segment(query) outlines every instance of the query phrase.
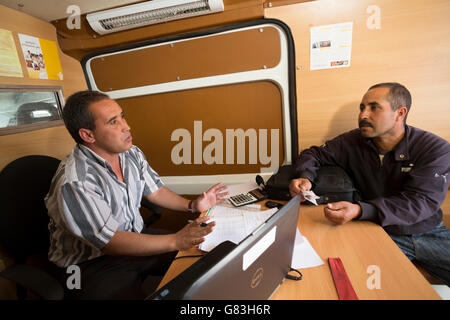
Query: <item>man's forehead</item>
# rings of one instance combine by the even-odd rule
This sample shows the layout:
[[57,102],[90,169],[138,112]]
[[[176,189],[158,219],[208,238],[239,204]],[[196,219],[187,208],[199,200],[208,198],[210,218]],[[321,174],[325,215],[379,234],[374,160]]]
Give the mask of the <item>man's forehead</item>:
[[376,88],[368,90],[365,94],[362,99],[362,102],[366,103],[375,102],[381,103],[383,102],[388,103],[390,104],[388,99],[387,98],[388,93],[389,95],[390,88],[384,87],[378,87],[380,88]]
[[119,114],[123,111],[117,102],[111,99],[103,99],[101,100],[91,104],[89,108],[92,114],[97,118],[109,118]]

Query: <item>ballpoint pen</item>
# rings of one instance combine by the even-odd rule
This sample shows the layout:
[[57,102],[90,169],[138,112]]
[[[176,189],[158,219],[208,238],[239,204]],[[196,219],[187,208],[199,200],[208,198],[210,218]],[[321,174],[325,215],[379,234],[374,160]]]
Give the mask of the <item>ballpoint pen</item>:
[[[207,224],[203,222],[200,224],[202,227],[206,227],[207,225]],[[211,210],[211,208],[209,208],[205,216],[208,216]]]
[[[205,227],[207,226],[207,224],[203,222],[200,224],[200,226]],[[209,209],[208,210],[205,216],[208,216],[210,212],[211,208]],[[195,221],[191,220],[188,220],[188,223],[192,223]]]
[[[207,224],[203,222],[201,223],[200,224],[201,227],[206,227],[207,225]],[[188,220],[188,224],[189,222],[190,224],[195,222],[193,221],[195,220]]]

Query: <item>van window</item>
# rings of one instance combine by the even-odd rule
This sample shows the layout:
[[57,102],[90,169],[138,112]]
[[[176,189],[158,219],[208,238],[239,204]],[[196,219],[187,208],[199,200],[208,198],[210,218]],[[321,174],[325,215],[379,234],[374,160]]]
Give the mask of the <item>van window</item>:
[[15,133],[45,128],[57,125],[62,125],[61,115],[62,101],[63,100],[61,88],[57,87],[16,87],[12,86],[8,87],[2,86],[0,89],[0,135]]

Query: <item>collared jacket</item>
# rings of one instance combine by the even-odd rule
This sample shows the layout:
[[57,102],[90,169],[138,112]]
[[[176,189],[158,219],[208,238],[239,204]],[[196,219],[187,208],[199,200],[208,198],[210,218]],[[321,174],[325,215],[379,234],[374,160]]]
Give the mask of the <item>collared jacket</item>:
[[379,150],[371,139],[362,137],[359,128],[343,134],[327,142],[321,147],[314,146],[300,153],[295,165],[296,175],[314,182],[317,170],[320,166],[335,165],[342,167],[349,175],[362,197],[362,201],[358,201],[362,210],[361,220],[370,220],[378,223],[389,233],[400,235],[418,234],[431,230],[442,221],[442,212],[440,208],[446,196],[450,178],[450,144],[445,140],[433,134],[411,126],[405,125],[405,136],[395,147],[381,158]]

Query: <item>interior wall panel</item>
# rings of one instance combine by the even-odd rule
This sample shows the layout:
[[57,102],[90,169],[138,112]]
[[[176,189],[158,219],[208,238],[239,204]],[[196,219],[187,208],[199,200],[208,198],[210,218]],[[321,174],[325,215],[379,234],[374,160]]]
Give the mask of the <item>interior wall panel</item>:
[[[379,82],[399,82],[406,86],[412,94],[412,106],[408,116],[408,124],[430,131],[450,141],[450,114],[448,110],[448,102],[450,98],[450,61],[447,56],[450,51],[450,21],[448,17],[450,10],[450,1],[446,0],[423,1],[419,0],[322,0],[265,9],[265,17],[279,19],[290,27],[296,47],[297,80],[299,149],[303,149],[313,145],[320,145],[339,134],[357,127],[357,118],[362,97],[369,87]],[[310,27],[339,23],[353,21],[353,35],[351,58],[351,65],[345,68],[316,70],[310,70]],[[379,16],[379,28],[373,25]]]
[[[18,11],[0,5],[0,28],[12,31],[23,74],[23,77],[10,77],[0,76],[0,83],[10,85],[60,86],[66,99],[71,94],[79,90],[86,90],[87,86],[80,63],[72,57],[68,56],[61,51],[58,45],[57,41],[56,28],[51,24]],[[16,158],[32,154],[39,154],[52,156],[61,159],[71,152],[71,150],[75,144],[63,124],[57,127],[21,133],[0,136],[0,169],[1,169]],[[64,80],[30,79],[28,75],[18,36],[19,33],[57,42],[58,52],[64,77]]]
[[276,28],[267,27],[234,33],[227,33],[212,37],[205,37],[190,41],[175,41],[169,44],[158,45],[140,50],[135,50],[113,55],[101,56],[91,60],[90,66],[98,88],[103,91],[110,91],[168,82],[176,80],[192,79],[264,68],[273,68],[280,62],[280,40]]
[[[169,176],[232,174],[259,172],[261,168],[268,166],[260,163],[259,129],[267,130],[267,140],[265,154],[271,156],[272,143],[271,138],[271,132],[275,130],[279,131],[277,144],[280,146],[278,154],[279,164],[284,161],[284,151],[281,131],[282,121],[280,110],[281,94],[278,88],[273,82],[261,82],[222,86],[136,97],[118,100],[126,115],[127,121],[132,129],[133,143],[141,148],[148,158],[151,165],[160,175]],[[245,163],[238,165],[238,141],[234,140],[234,155],[232,163],[226,164],[226,129],[236,132],[239,128],[245,131],[251,129],[255,130],[257,146],[250,146],[250,138],[245,138]],[[172,135],[176,129],[184,129],[190,132],[190,163],[175,164],[172,158],[172,149],[185,139],[180,138],[172,141]],[[218,163],[206,164],[204,155],[205,149],[217,139],[208,140],[204,139],[204,133],[210,129],[216,129],[220,131],[219,139],[223,138],[222,143],[217,142],[224,156],[216,158],[222,160],[222,164]],[[199,142],[201,147],[200,163],[195,164],[195,154],[194,145],[195,141]],[[257,163],[250,165],[250,152],[256,155]],[[197,132],[193,131],[196,126]],[[211,155],[216,156],[215,152]]]

